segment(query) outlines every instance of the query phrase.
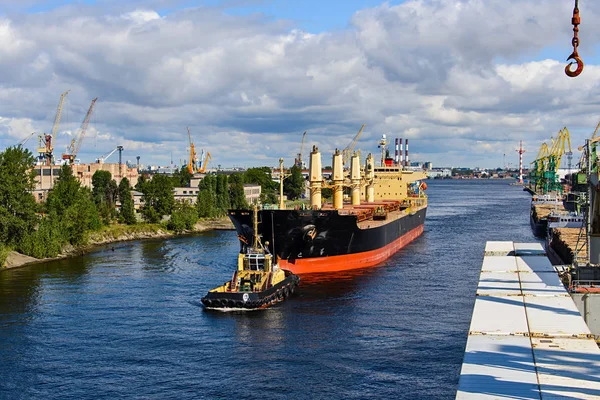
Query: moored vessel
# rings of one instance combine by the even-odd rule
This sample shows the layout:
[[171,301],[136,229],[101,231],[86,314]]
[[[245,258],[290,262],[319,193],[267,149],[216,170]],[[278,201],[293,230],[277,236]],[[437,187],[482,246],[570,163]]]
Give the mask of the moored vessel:
[[[289,271],[279,268],[268,248],[263,245],[258,235],[254,235],[249,241],[245,241],[242,250],[238,256],[238,266],[231,279],[222,285],[211,290],[200,300],[207,309],[226,310],[252,310],[266,308],[284,300],[293,294],[300,280],[298,276]],[[257,211],[255,207],[253,214],[254,218],[254,232],[258,231]]]
[[[385,134],[379,143],[382,153],[380,166],[376,166],[372,154],[368,155],[365,165],[361,168],[358,154],[354,153],[350,159],[349,175],[344,170],[343,154],[337,151],[333,157],[332,182],[323,181],[320,152],[314,146],[310,160],[310,208],[287,210],[280,205],[280,209],[259,211],[259,217],[261,222],[259,234],[269,242],[269,250],[277,256],[280,267],[298,274],[340,271],[373,266],[384,261],[423,233],[427,206],[426,185],[423,181],[427,176],[422,169],[411,169],[402,163],[387,157],[386,142]],[[250,212],[246,210],[229,210],[229,216],[235,226],[241,243],[253,235]],[[323,187],[333,188],[333,203],[322,203],[321,192]],[[350,191],[349,199],[344,202],[343,193],[345,187]]]

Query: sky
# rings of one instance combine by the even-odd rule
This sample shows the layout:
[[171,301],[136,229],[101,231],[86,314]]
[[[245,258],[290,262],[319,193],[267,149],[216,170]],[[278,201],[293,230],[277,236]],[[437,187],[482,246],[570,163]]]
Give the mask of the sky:
[[525,165],[534,159],[541,145],[566,126],[570,133],[574,164],[579,158],[577,147],[593,134],[600,117],[600,1],[581,0],[580,54],[586,64],[581,76],[571,79],[563,73],[571,48],[573,1],[561,0],[405,0],[382,2],[374,0],[319,1],[257,0],[160,0],[0,1],[0,150],[18,143],[36,131],[25,146],[35,151],[37,134],[51,131],[61,93],[68,90],[54,150],[59,156],[76,135],[92,99],[98,97],[78,158],[83,162],[92,161],[123,145],[123,159],[162,166],[187,160],[190,148],[186,126],[190,129],[196,149],[211,152],[213,166],[229,167],[276,166],[280,157],[290,166],[301,147],[302,133],[307,131],[304,159],[314,144],[322,151],[324,166],[335,149],[348,146],[362,125],[367,124],[356,146],[363,155],[376,151],[381,134],[409,139],[411,161],[432,161],[433,166],[493,168],[518,165],[518,142],[523,141]]

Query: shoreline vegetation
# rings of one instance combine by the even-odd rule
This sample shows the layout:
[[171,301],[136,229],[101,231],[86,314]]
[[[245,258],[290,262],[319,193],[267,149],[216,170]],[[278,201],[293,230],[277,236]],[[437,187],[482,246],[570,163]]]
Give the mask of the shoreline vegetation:
[[[243,184],[257,184],[261,186],[260,204],[272,204],[276,202],[277,183],[273,181],[270,167],[250,168],[243,172],[203,174],[197,186],[197,197],[192,200],[176,200],[174,187],[190,187],[194,175],[185,165],[169,175],[149,172],[140,175],[134,188],[126,177],[119,177],[119,183],[107,170],[98,170],[92,175],[91,187],[83,186],[68,163],[61,166],[58,174],[44,200],[41,195],[36,199],[33,194],[36,186],[36,163],[53,164],[53,160],[35,158],[29,150],[17,145],[0,152],[0,268],[18,266],[81,254],[94,247],[119,241],[152,238],[163,238],[215,229],[233,229],[233,225],[227,218],[227,209],[249,209]],[[299,197],[304,187],[304,181],[299,167],[293,166],[290,177],[284,183],[284,193],[292,200]],[[141,203],[135,206],[132,193],[134,189],[142,194]]]
[[79,246],[66,245],[58,255],[54,257],[40,258],[33,257],[11,250],[7,252],[4,265],[0,265],[0,271],[61,259],[73,257],[79,255],[85,254],[101,246],[121,242],[138,240],[168,238],[188,235],[213,230],[233,230],[235,229],[228,217],[222,217],[218,218],[201,219],[196,222],[192,229],[179,231],[168,230],[163,224],[114,225],[101,228],[101,230],[90,233],[87,243]]

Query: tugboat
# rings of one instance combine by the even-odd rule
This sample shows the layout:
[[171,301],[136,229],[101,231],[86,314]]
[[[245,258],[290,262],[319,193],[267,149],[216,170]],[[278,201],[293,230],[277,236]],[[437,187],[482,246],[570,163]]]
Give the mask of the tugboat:
[[266,308],[284,300],[292,295],[300,280],[298,276],[287,270],[280,269],[268,249],[269,243],[267,242],[263,245],[257,233],[258,229],[257,210],[255,205],[253,212],[254,227],[253,232],[253,244],[249,247],[247,242],[241,241],[242,248],[238,257],[238,266],[231,279],[222,285],[211,290],[201,300],[206,309],[225,310],[253,310]]

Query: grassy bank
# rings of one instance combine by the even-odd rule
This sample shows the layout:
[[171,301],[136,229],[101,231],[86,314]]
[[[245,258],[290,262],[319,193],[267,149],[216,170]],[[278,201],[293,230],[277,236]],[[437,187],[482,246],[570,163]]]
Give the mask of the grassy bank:
[[19,253],[12,251],[6,247],[0,246],[0,269],[5,268],[13,268],[37,262],[69,257],[78,254],[82,254],[94,248],[95,246],[123,241],[171,237],[210,230],[225,230],[234,229],[233,225],[227,217],[221,218],[201,219],[195,224],[192,230],[178,232],[172,231],[167,229],[165,224],[159,224],[141,223],[133,225],[115,224],[101,227],[100,229],[89,233],[85,243],[76,247],[69,245],[64,246],[59,256],[51,258],[41,259],[25,256]]

